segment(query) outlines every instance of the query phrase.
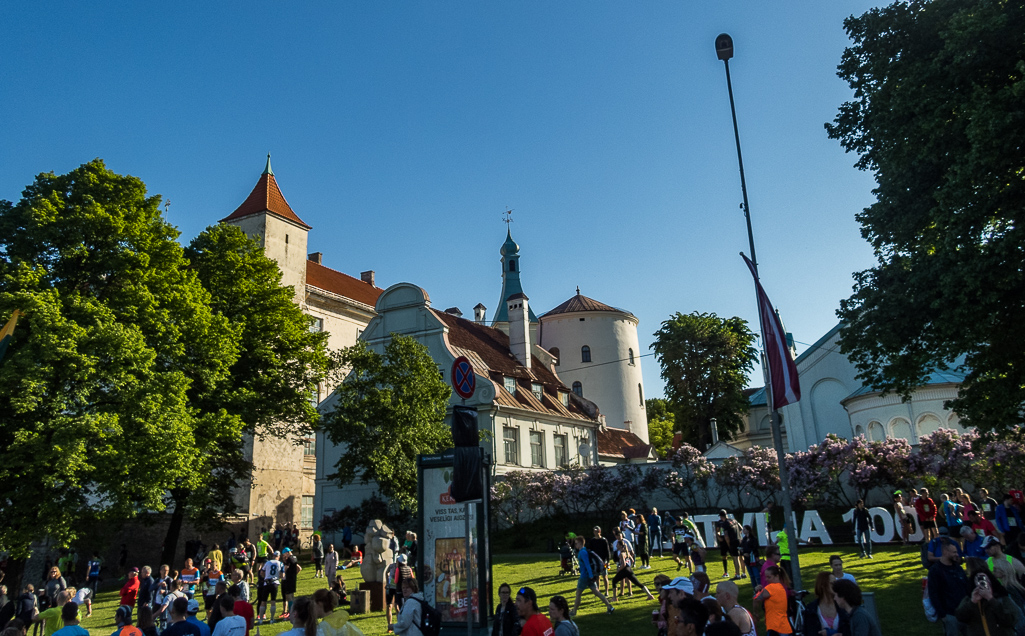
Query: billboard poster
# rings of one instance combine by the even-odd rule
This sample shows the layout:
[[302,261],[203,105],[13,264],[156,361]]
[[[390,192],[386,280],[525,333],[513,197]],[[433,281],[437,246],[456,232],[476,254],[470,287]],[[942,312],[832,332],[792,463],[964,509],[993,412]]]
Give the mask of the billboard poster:
[[[467,554],[466,535],[466,504],[453,501],[451,493],[453,467],[449,464],[433,466],[422,464],[421,482],[422,496],[420,507],[423,522],[420,550],[424,571],[421,577],[424,597],[442,613],[442,623],[466,623],[468,611],[472,614],[471,620],[477,624],[481,623],[479,560],[480,522],[482,518],[481,503],[470,503],[470,546]],[[467,595],[469,577],[474,581],[472,595]]]

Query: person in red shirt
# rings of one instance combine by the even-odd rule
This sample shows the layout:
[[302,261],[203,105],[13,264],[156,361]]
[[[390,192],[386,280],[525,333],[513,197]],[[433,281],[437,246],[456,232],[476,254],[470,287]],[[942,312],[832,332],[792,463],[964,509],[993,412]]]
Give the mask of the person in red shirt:
[[521,631],[521,636],[553,636],[554,630],[551,623],[547,617],[539,611],[536,594],[532,588],[524,587],[519,590],[516,599],[516,605],[519,616],[526,621]]
[[916,510],[920,525],[925,534],[925,541],[927,542],[938,537],[937,514],[938,510],[934,502],[929,495],[929,491],[925,488],[921,488],[919,496],[915,499],[914,506]]
[[977,509],[970,511],[968,517],[970,526],[976,533],[979,537],[994,536],[998,538],[1002,545],[1004,542],[1003,534],[989,520],[984,518]]
[[[128,573],[128,579],[124,586],[120,589],[120,605],[131,608],[135,607],[140,584],[139,577],[138,579],[139,571],[137,567],[131,569]],[[129,613],[129,618],[132,616]]]
[[250,636],[248,635],[254,624],[255,613],[251,604],[240,598],[242,590],[238,584],[234,584],[228,588],[228,593],[235,601],[233,608],[233,613],[237,616],[242,616],[246,621],[246,636]]

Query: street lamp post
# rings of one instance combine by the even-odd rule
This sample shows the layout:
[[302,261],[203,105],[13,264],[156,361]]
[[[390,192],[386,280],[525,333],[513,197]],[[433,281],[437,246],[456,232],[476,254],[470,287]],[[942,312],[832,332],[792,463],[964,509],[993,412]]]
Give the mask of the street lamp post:
[[[779,411],[773,407],[773,389],[767,363],[766,342],[766,334],[763,326],[761,335],[763,376],[765,381],[767,405],[770,410],[770,419],[774,448],[776,453],[781,484],[786,529],[789,547],[794,590],[802,589],[798,552],[798,535],[794,520],[790,495],[790,488],[782,440]],[[739,166],[744,210],[752,262],[756,279],[758,278],[757,260],[751,222],[740,141],[729,67],[729,61],[733,56],[734,49],[732,39],[728,34],[724,33],[716,37],[715,46],[718,59],[724,62]],[[764,325],[762,304],[758,302],[760,318],[759,325]]]

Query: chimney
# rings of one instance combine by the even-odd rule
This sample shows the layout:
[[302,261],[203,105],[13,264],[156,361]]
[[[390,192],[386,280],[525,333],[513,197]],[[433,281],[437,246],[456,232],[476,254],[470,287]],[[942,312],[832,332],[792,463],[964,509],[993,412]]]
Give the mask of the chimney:
[[360,277],[362,281],[371,285],[375,285],[375,273],[373,269],[368,271],[361,272]]
[[446,309],[444,313],[452,315],[461,318],[463,314],[462,314],[461,310],[457,307],[451,307]]
[[510,345],[510,351],[523,366],[529,369],[531,365],[529,322],[529,312],[528,297],[522,293],[516,293],[508,298],[507,303]]
[[486,321],[485,316],[487,308],[481,303],[478,303],[474,308],[474,319],[477,324],[484,325]]
[[308,255],[308,260],[314,262],[318,264],[322,264],[322,252],[315,252]]
[[717,423],[716,418],[710,418],[710,429],[712,441],[712,446],[719,442],[719,437],[717,427]]

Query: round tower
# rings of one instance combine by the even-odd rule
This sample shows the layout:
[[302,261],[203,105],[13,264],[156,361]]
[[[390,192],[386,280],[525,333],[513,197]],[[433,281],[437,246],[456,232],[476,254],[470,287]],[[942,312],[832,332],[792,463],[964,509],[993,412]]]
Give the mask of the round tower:
[[575,296],[540,317],[539,344],[558,358],[556,370],[562,381],[580,395],[595,403],[605,418],[607,426],[632,431],[645,443],[649,442],[639,344],[637,332],[638,320],[633,314],[581,295],[578,288]]

